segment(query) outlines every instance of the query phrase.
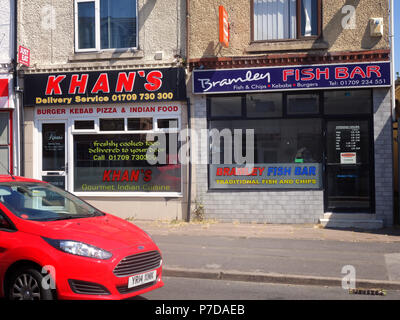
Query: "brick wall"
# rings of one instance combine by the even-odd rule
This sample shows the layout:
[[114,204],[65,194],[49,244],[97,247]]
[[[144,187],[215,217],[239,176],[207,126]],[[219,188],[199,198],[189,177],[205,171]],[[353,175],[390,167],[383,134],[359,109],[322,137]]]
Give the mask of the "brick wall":
[[375,175],[376,207],[377,219],[383,219],[385,226],[389,226],[393,225],[393,159],[392,155],[393,151],[392,137],[391,104],[390,90],[384,89],[376,89],[373,91],[374,121],[375,159]]

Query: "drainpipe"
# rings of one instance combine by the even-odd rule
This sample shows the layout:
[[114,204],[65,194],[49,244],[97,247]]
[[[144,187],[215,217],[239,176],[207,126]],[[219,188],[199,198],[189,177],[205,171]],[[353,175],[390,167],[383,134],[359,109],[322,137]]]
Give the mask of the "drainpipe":
[[[192,139],[193,135],[191,134],[190,133],[189,142],[189,151],[188,172],[188,183],[187,194],[188,192],[187,201],[187,211],[186,222],[190,222],[191,212],[191,204],[192,182],[192,163],[194,151],[193,148]],[[191,131],[191,104],[189,96],[187,99],[187,116],[189,134]]]
[[17,157],[17,174],[21,176],[25,176],[24,164],[25,160],[24,153],[24,119],[23,96],[23,91],[20,86],[20,81],[19,77],[17,57],[18,55],[18,1],[14,0],[14,65],[14,90],[15,112],[17,115],[17,123],[16,132],[18,145],[16,157]]
[[[187,199],[187,211],[186,222],[190,222],[191,210],[191,206],[192,180],[192,156],[194,151],[192,148],[192,140],[190,137],[189,140],[190,146],[189,151],[188,174],[188,186],[187,190],[188,194]],[[189,50],[189,32],[190,10],[190,1],[186,0],[186,68],[188,68]],[[187,97],[187,113],[188,129],[191,133],[191,104],[190,97]],[[189,136],[192,137],[192,135]]]
[[[395,80],[396,82],[395,73],[395,67],[394,44],[394,0],[390,0],[390,32],[389,36],[390,44],[391,66],[391,93],[392,115],[392,121],[393,123],[397,121],[396,116],[396,100],[395,93],[396,89]],[[397,210],[393,210],[393,221],[392,219],[393,224],[398,222],[399,213],[399,209],[395,212]],[[397,158],[399,164],[400,156],[400,149],[398,149],[397,155],[392,155]],[[400,170],[398,173],[398,185],[400,188]],[[397,140],[399,143],[399,130],[397,130]],[[398,209],[400,207],[400,199],[397,199]],[[391,149],[392,147],[392,154],[394,149],[392,144]],[[393,167],[393,177],[394,175],[394,165]],[[392,132],[393,135],[393,129]],[[394,188],[393,191],[394,193]]]
[[392,115],[392,119],[394,123],[397,119],[396,120],[395,100],[395,70],[394,43],[394,1],[390,0],[390,33],[389,37],[390,43],[391,49],[390,47],[391,63],[391,80],[392,82],[391,91]]
[[186,61],[190,60],[189,59],[189,43],[190,45],[189,38],[189,31],[190,13],[190,0],[186,0]]
[[23,162],[22,158],[24,153],[22,152],[23,148],[23,142],[22,144],[23,136],[22,130],[23,126],[23,108],[22,103],[21,90],[19,86],[19,78],[17,57],[18,55],[18,1],[14,0],[13,3],[14,16],[13,27],[13,57],[12,61],[13,69],[13,77],[14,99],[14,106],[15,120],[12,121],[17,124],[14,128],[12,134],[16,137],[15,142],[13,146],[13,152],[16,158],[13,162],[13,168],[16,162],[16,172],[13,173],[22,176],[24,172],[23,167]]

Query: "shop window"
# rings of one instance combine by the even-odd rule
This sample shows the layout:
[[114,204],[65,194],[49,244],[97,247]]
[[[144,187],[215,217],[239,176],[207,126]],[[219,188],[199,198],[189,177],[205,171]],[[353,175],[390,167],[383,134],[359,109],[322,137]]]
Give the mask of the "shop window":
[[118,119],[100,119],[100,131],[124,131],[125,129],[125,120],[122,118]]
[[351,90],[329,91],[324,91],[324,113],[327,115],[339,115],[362,114],[370,114],[372,111],[372,97],[371,90],[368,89],[364,90]]
[[177,129],[178,127],[178,119],[174,118],[170,118],[166,119],[157,119],[157,128],[160,129]]
[[268,117],[266,118],[273,117],[282,117],[282,93],[270,93],[268,94],[250,94],[246,96],[246,107],[247,117],[255,118],[260,117]]
[[210,98],[210,113],[211,117],[240,117],[242,114],[242,96],[236,96],[234,97],[214,97]]
[[10,156],[11,152],[10,131],[10,114],[7,112],[0,112],[0,164],[1,162],[0,169],[0,174],[7,174],[10,169]]
[[[235,165],[235,155],[235,146],[243,153],[246,148],[245,130],[251,129],[254,130],[254,164],[304,163],[318,163],[322,162],[322,119],[272,119],[270,120],[232,120],[224,121],[220,120],[211,122],[211,127],[220,131],[228,129],[233,133],[235,129],[241,129],[243,134],[242,145],[234,145],[233,139],[227,144],[225,139],[218,140],[213,138],[211,149],[213,152],[211,156],[211,162],[215,163],[214,158],[220,159],[220,164],[230,164],[230,158]],[[227,158],[227,153],[230,153]]]
[[125,49],[137,47],[137,4],[135,0],[75,0],[75,5],[76,51],[88,51],[110,49]]
[[254,41],[284,40],[289,39],[296,39],[317,36],[320,34],[320,12],[321,0],[271,0],[267,1],[261,0],[252,0],[254,13],[253,20],[253,37]]
[[93,120],[78,120],[74,121],[74,129],[77,130],[94,130],[95,128],[95,121]]
[[141,131],[152,130],[153,128],[153,119],[151,118],[128,118],[128,130],[131,131]]
[[[242,107],[243,111],[240,117],[235,118],[228,115],[224,117],[209,115],[210,141],[209,189],[322,189],[323,137],[323,120],[320,114],[320,93],[274,93],[238,95],[236,99],[243,101]],[[211,111],[216,98],[211,98],[209,102]],[[225,98],[227,102],[232,100]]]
[[178,162],[178,155],[179,145],[170,147],[171,141],[177,141],[177,135],[172,137],[168,134],[163,134],[164,140],[155,134],[150,138],[145,134],[77,134],[73,135],[74,151],[74,192],[109,192],[113,193],[134,192],[146,192],[181,193],[181,166]]
[[319,112],[319,94],[287,94],[287,115],[297,115],[318,114]]

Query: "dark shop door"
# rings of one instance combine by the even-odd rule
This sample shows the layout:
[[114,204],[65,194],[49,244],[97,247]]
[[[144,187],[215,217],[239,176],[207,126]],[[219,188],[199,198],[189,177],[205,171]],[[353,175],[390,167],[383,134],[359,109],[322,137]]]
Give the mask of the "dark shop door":
[[41,137],[42,135],[41,144],[41,172],[40,170],[41,179],[63,189],[67,189],[67,168],[66,135],[65,128],[67,127],[65,122],[54,122],[50,123],[41,123]]
[[326,123],[326,155],[325,198],[325,212],[357,212],[364,213],[373,212],[374,203],[373,188],[373,149],[370,124],[369,120],[328,120]]

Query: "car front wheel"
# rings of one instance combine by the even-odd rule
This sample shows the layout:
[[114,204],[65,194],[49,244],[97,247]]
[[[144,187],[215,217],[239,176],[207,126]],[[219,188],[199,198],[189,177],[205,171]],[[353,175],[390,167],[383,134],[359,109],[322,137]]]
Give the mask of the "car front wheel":
[[11,300],[53,300],[54,296],[51,289],[44,289],[42,284],[44,277],[41,273],[34,269],[30,268],[22,268],[17,271],[11,276],[8,287],[8,298]]

